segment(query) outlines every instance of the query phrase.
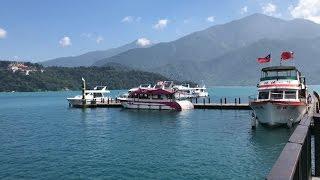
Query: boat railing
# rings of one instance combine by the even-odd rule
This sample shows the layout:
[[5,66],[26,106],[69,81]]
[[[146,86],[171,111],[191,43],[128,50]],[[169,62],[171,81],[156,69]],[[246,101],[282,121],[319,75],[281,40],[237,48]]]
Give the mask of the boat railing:
[[248,96],[249,103],[256,101],[257,101],[257,94],[253,95]]

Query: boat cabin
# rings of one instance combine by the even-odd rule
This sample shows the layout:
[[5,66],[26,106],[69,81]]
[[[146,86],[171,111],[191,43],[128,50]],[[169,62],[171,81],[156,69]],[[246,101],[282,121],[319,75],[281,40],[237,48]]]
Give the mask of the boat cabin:
[[267,81],[274,81],[271,83],[275,83],[281,81],[280,84],[285,83],[291,83],[288,81],[293,80],[293,84],[294,82],[299,84],[298,88],[284,88],[268,89],[264,89],[259,91],[258,100],[297,100],[306,98],[305,78],[304,78],[298,70],[293,66],[275,66],[271,67],[267,67],[262,69],[261,73],[260,84],[262,84]]
[[289,80],[298,80],[300,73],[294,66],[274,66],[270,67],[262,68],[260,81],[273,80],[284,80],[288,79]]
[[259,92],[258,99],[261,100],[297,100],[303,98],[305,98],[305,96],[301,96],[304,94],[300,91],[302,90],[286,89],[288,90],[280,89],[276,89],[272,90],[264,90]]
[[139,89],[139,90],[132,92],[128,95],[128,98],[141,99],[146,99],[159,100],[163,100],[174,99],[174,92],[172,91],[161,89],[157,89],[147,90]]
[[105,86],[97,86],[92,90],[85,90],[84,93],[85,97],[88,98],[101,98],[106,97],[106,94],[110,93],[110,91],[106,89],[108,88]]

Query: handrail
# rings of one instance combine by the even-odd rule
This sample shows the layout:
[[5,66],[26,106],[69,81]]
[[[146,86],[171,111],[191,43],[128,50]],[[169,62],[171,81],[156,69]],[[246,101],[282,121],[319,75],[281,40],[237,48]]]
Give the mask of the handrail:
[[[287,180],[296,179],[302,180],[307,179],[311,179],[312,175],[311,166],[312,162],[311,153],[311,135],[314,135],[315,147],[314,145],[315,150],[318,149],[320,144],[315,143],[320,141],[319,134],[320,136],[320,118],[319,114],[312,117],[306,115],[300,122],[290,137],[288,141],[280,155],[272,168],[266,179],[283,179]],[[315,159],[315,172],[314,176],[319,176],[320,169],[319,165],[320,159]],[[314,129],[318,129],[318,133],[315,133]],[[319,156],[317,151],[314,151],[316,154],[316,156]],[[311,124],[312,119],[315,123]],[[311,133],[313,130],[313,134]]]

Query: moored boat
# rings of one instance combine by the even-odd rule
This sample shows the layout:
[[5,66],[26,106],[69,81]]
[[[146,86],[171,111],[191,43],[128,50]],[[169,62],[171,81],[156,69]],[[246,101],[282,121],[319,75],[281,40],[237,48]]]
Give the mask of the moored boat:
[[127,96],[123,96],[118,98],[120,101],[123,107],[131,109],[145,109],[168,110],[175,110],[180,111],[186,109],[193,109],[193,105],[190,101],[184,100],[176,100],[175,95],[176,91],[172,88],[173,84],[173,82],[169,81],[159,81],[154,87],[140,88],[130,92]]
[[85,80],[82,77],[83,84],[82,91],[82,95],[78,95],[74,97],[70,98],[67,98],[67,99],[69,103],[72,107],[83,107],[87,105],[95,104],[100,103],[104,103],[106,102],[111,98],[106,95],[110,93],[106,86],[97,86],[95,87],[91,90],[86,90]]
[[293,66],[283,66],[274,66],[262,68],[260,81],[258,85],[258,95],[254,98],[250,100],[250,105],[254,112],[255,117],[260,123],[265,124],[272,126],[286,124],[291,127],[293,123],[299,122],[303,116],[307,111],[307,89],[305,79],[297,68]]
[[173,88],[176,89],[175,97],[178,99],[191,98],[206,97],[210,96],[209,95],[205,86],[206,85],[201,86],[197,85],[196,87],[192,87],[188,84],[183,84],[181,85],[174,85]]

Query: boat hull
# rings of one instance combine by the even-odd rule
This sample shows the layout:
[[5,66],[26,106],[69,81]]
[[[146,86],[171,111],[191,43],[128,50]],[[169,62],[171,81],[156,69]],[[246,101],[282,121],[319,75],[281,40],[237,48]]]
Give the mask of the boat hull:
[[208,97],[209,96],[208,92],[201,92],[196,94],[198,95],[196,96],[201,97]]
[[188,109],[192,109],[194,108],[193,104],[189,101],[184,101],[186,100],[180,101],[158,101],[153,102],[141,101],[133,101],[120,99],[121,103],[124,108],[133,109],[141,109],[160,110],[175,110],[179,111]]
[[253,109],[256,117],[259,122],[260,123],[265,124],[271,126],[276,126],[291,123],[295,123],[300,121],[305,113],[307,112],[307,106],[305,103],[301,102],[290,103],[268,102],[254,102],[250,103],[251,108]]
[[67,99],[70,104],[71,105],[75,107],[79,107],[84,105],[85,104],[87,103],[83,101],[85,100],[81,99],[75,98],[67,98]]
[[85,99],[85,100],[81,98],[67,98],[67,99],[69,103],[72,107],[82,107],[88,105],[103,103],[108,102],[108,98],[101,98],[89,99]]

